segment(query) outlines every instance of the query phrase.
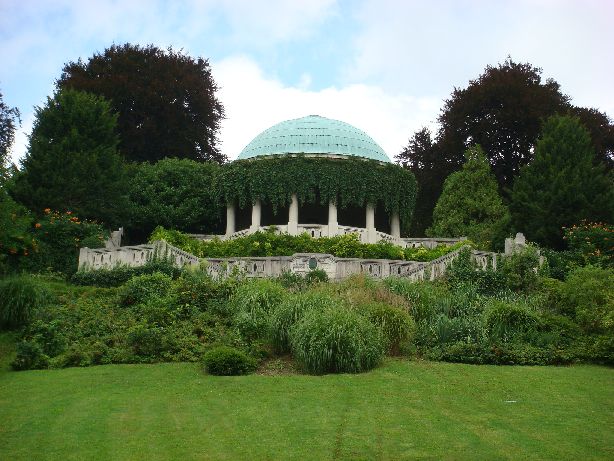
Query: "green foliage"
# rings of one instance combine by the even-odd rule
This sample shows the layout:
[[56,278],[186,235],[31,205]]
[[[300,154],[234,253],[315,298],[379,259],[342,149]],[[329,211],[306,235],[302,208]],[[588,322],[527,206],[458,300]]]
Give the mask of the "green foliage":
[[153,259],[142,266],[134,267],[120,266],[110,269],[82,270],[75,273],[71,276],[70,280],[74,285],[104,287],[108,288],[113,287],[118,287],[122,285],[132,278],[137,276],[156,273],[157,272],[165,274],[173,278],[177,278],[182,271],[171,262],[163,259]]
[[296,253],[321,253],[330,254],[342,258],[357,258],[426,261],[436,259],[468,243],[463,241],[453,245],[440,245],[432,249],[422,248],[404,248],[385,242],[374,244],[362,244],[356,234],[349,234],[332,237],[313,238],[305,233],[298,236],[294,236],[284,233],[276,234],[274,227],[264,232],[257,232],[250,235],[229,240],[220,240],[216,239],[204,241],[193,238],[186,234],[175,230],[168,230],[158,225],[150,237],[149,241],[163,240],[185,251],[202,258],[218,258],[244,256],[290,256]]
[[312,374],[335,373],[356,373],[370,370],[379,364],[384,354],[385,347],[381,332],[368,320],[354,311],[345,309],[339,306],[320,311],[310,311],[291,329],[291,346],[296,359],[307,372]]
[[290,203],[291,195],[295,192],[300,203],[315,203],[319,196],[320,204],[325,205],[332,201],[342,208],[349,206],[364,207],[367,203],[375,205],[381,203],[388,213],[399,212],[402,227],[408,228],[415,204],[416,190],[416,182],[413,174],[393,164],[383,164],[370,160],[349,158],[342,161],[336,159],[316,157],[296,156],[274,156],[266,159],[237,161],[224,165],[217,179],[217,193],[222,203],[237,203],[242,209],[258,200],[272,205],[273,210]]
[[407,343],[412,339],[415,332],[416,326],[412,317],[405,311],[382,302],[371,302],[358,306],[358,312],[369,320],[373,324],[381,330],[388,352],[394,355],[399,353],[402,345]]
[[445,279],[449,286],[454,289],[463,287],[465,285],[470,285],[483,294],[494,294],[503,290],[507,287],[506,278],[502,270],[496,270],[490,265],[486,269],[478,268],[476,264],[471,257],[471,252],[469,248],[463,248],[456,259],[450,265],[447,269],[445,275]]
[[122,304],[127,305],[137,304],[149,301],[158,298],[163,298],[170,293],[172,285],[172,278],[165,274],[157,272],[152,274],[142,275],[131,278],[120,290],[120,297]]
[[418,283],[402,278],[391,277],[384,280],[384,285],[392,292],[403,297],[410,304],[410,312],[413,318],[417,321],[426,320],[432,317],[435,305],[438,299],[447,295],[446,287],[442,284],[437,282],[426,281]]
[[48,367],[49,363],[49,358],[42,350],[41,346],[37,343],[22,341],[17,346],[16,356],[11,365],[12,369],[16,371],[34,369],[43,369]]
[[507,287],[513,291],[519,291],[526,292],[535,289],[538,284],[538,277],[540,258],[539,252],[537,248],[531,245],[527,245],[523,249],[503,258],[500,262],[498,269],[502,274],[506,282]]
[[500,300],[490,300],[486,306],[484,314],[484,324],[488,338],[492,341],[512,342],[513,340],[521,339],[530,332],[536,330],[540,323],[538,315],[524,304]]
[[589,134],[577,118],[566,116],[553,116],[546,121],[540,138],[535,149],[535,158],[531,163],[522,169],[520,175],[513,185],[511,208],[514,226],[523,231],[529,240],[556,249],[563,249],[563,228],[571,226],[585,220],[612,222],[614,218],[614,189],[611,177],[604,172],[603,164],[595,165],[595,155]]
[[256,361],[243,352],[234,348],[226,346],[218,346],[206,352],[203,359],[206,371],[210,374],[221,376],[228,376],[245,375],[253,372],[256,368]]
[[229,302],[229,308],[233,315],[233,321],[244,338],[251,339],[263,339],[267,337],[269,320],[271,314],[284,299],[287,293],[281,285],[271,280],[265,279],[253,279],[246,281],[236,289]]
[[433,224],[427,231],[427,236],[454,237],[466,236],[480,247],[487,248],[492,248],[495,238],[500,236],[509,220],[509,214],[499,195],[496,180],[490,169],[490,165],[486,156],[479,145],[468,149],[465,153],[465,162],[461,170],[450,175],[444,183],[442,192],[433,212]]
[[200,160],[213,160],[221,163],[226,159],[217,146],[217,135],[224,112],[222,105],[215,95],[217,89],[207,60],[200,58],[195,59],[171,48],[163,50],[153,45],[144,46],[126,44],[110,46],[101,53],[96,53],[85,62],[80,60],[65,65],[61,76],[56,83],[59,89],[74,88],[105,97],[110,101],[114,110],[119,114],[118,129],[121,138],[120,149],[126,159],[139,162],[148,161],[152,162],[167,156],[174,156]]
[[36,309],[44,306],[51,299],[51,294],[47,288],[36,281],[32,276],[26,275],[20,275],[18,276],[13,276],[0,280],[0,329],[11,329],[23,326],[29,323]]
[[313,310],[321,310],[338,307],[338,300],[328,294],[315,291],[309,291],[304,293],[299,293],[288,296],[274,309],[270,316],[269,325],[269,336],[273,345],[278,352],[283,353],[290,351],[290,333],[293,326],[304,317],[305,314]]
[[30,231],[34,239],[34,250],[26,257],[21,258],[19,262],[20,268],[32,272],[58,272],[69,276],[77,272],[79,249],[87,244],[93,247],[102,247],[108,234],[99,223],[82,220],[69,211],[62,213],[45,208],[44,213]]
[[131,235],[138,234],[147,237],[157,225],[189,232],[213,234],[222,233],[220,209],[212,185],[220,167],[214,163],[204,163],[186,159],[165,158],[154,164],[145,163],[134,165],[129,184],[130,216],[130,227]]
[[55,94],[53,99],[49,98],[45,107],[36,109],[36,118],[30,139],[29,148],[11,192],[18,201],[37,213],[46,208],[72,212],[84,219],[98,219],[109,225],[118,225],[123,219],[126,206],[126,198],[124,194],[125,178],[123,161],[117,150],[118,138],[115,132],[117,116],[113,114],[107,101],[94,95],[72,90],[65,90]]
[[0,91],[0,185],[1,185],[4,169],[7,162],[9,149],[13,143],[15,131],[21,121],[18,108],[12,108],[6,105],[3,100],[2,94]]
[[27,209],[17,203],[9,196],[5,187],[0,184],[0,275],[9,271],[11,267],[18,266],[21,259],[26,258],[32,253],[35,247],[35,241],[30,231],[33,219]]
[[610,267],[614,266],[614,226],[610,224],[583,222],[564,229],[564,238],[570,251],[578,255],[581,260],[583,265],[597,265],[605,267]]
[[578,268],[570,274],[566,282],[560,286],[558,293],[559,310],[571,313],[586,333],[608,334],[614,337],[614,290],[614,271],[595,267]]

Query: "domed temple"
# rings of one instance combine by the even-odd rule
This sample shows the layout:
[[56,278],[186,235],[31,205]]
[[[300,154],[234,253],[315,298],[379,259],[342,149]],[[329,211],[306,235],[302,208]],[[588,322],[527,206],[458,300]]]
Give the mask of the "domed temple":
[[383,239],[404,246],[401,236],[402,229],[407,228],[412,214],[415,201],[416,183],[413,174],[392,163],[381,147],[365,132],[347,123],[315,115],[284,121],[269,128],[258,135],[245,147],[236,160],[224,166],[220,184],[220,195],[227,203],[225,239],[249,234],[274,225],[281,232],[297,235],[305,232],[314,237],[357,233],[363,243],[374,243]]

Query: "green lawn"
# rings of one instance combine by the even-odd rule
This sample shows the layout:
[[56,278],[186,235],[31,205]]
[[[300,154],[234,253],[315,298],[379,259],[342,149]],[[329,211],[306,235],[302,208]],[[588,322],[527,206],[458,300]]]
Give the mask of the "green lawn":
[[498,367],[390,360],[371,373],[355,375],[304,376],[300,375],[231,377],[223,378],[207,376],[195,364],[116,365],[45,371],[12,372],[6,369],[7,335],[0,342],[1,365],[0,378],[0,460],[132,459],[153,460],[224,459],[471,459],[552,459],[563,460],[614,459],[614,369],[594,366],[554,367]]

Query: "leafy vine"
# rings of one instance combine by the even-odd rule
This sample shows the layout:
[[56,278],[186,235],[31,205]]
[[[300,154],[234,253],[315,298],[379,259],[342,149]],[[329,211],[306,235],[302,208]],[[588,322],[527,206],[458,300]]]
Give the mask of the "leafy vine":
[[291,200],[292,194],[296,194],[300,203],[316,203],[318,196],[321,205],[327,205],[330,200],[342,208],[349,206],[364,207],[368,203],[376,206],[381,203],[387,213],[398,212],[403,229],[408,229],[414,208],[417,189],[416,179],[412,173],[394,164],[385,164],[375,161],[355,158],[339,159],[324,157],[310,157],[300,154],[237,161],[224,165],[216,180],[217,194],[222,203],[237,203],[242,209],[258,200],[271,204],[274,210],[288,204]]

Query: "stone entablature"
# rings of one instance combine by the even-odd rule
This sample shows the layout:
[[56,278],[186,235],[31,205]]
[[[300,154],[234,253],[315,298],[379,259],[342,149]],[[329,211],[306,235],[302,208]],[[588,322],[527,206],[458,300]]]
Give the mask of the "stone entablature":
[[[301,253],[290,256],[266,257],[206,258],[201,259],[163,241],[157,241],[151,244],[123,247],[112,249],[96,249],[82,248],[80,252],[79,270],[95,270],[104,268],[108,269],[121,265],[134,267],[143,265],[155,257],[171,259],[177,267],[192,266],[201,266],[213,277],[225,277],[235,272],[241,273],[248,277],[275,277],[287,272],[304,275],[314,269],[322,269],[331,280],[341,280],[353,274],[364,273],[375,278],[385,278],[391,276],[403,277],[413,280],[435,279],[441,277],[449,265],[458,255],[460,249],[429,262],[349,258],[338,258],[329,254]],[[496,268],[496,253],[484,252],[472,250],[472,257],[483,269],[490,266]]]

